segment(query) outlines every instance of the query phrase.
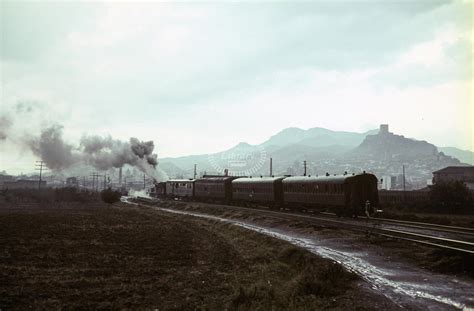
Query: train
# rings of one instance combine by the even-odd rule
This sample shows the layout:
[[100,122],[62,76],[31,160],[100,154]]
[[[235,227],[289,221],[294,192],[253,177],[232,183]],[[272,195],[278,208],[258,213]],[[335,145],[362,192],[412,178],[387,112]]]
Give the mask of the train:
[[284,208],[315,212],[320,211],[328,211],[333,212],[340,216],[353,216],[364,215],[368,212],[372,213],[379,204],[379,198],[377,185],[378,181],[375,175],[364,172],[360,174],[352,174],[334,175],[326,174],[322,176],[276,176],[245,177],[213,175],[205,175],[201,178],[191,179],[172,179],[165,182],[159,182],[155,184],[154,195],[159,198],[219,203],[231,205],[259,205],[279,209]]

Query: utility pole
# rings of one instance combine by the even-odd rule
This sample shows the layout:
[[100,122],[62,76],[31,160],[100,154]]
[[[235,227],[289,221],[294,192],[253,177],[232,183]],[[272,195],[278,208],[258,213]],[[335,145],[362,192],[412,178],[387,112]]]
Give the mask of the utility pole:
[[307,172],[307,163],[305,159],[304,161],[304,176],[306,176]]
[[36,166],[35,170],[40,170],[39,177],[38,189],[41,189],[42,174],[43,170],[45,170],[47,169],[45,163],[44,165],[44,161],[40,160],[41,161],[36,161],[37,164],[34,166]]
[[96,191],[99,192],[100,185],[99,184],[99,177],[101,177],[104,175],[96,174]]
[[[104,176],[97,173],[98,172],[94,172],[91,174],[92,180],[92,190],[98,192],[99,190],[99,177],[100,177]],[[105,182],[104,185],[105,187]]]
[[146,189],[146,176],[144,172],[143,177],[143,189]]
[[107,174],[102,175],[104,176],[103,190],[106,190],[106,184],[107,186],[106,180]]
[[92,191],[95,191],[96,189],[96,187],[95,183],[97,174],[98,173],[94,172],[90,175],[92,179]]
[[270,177],[274,176],[273,175],[272,168],[272,159],[270,156]]
[[403,198],[405,202],[405,193],[406,189],[405,180],[405,167],[406,166],[402,165],[403,179]]
[[193,179],[196,179],[197,173],[197,166],[198,165],[194,164],[194,172]]
[[95,189],[94,183],[95,181],[95,173],[93,173],[90,175],[92,179],[92,189],[90,190],[94,191]]

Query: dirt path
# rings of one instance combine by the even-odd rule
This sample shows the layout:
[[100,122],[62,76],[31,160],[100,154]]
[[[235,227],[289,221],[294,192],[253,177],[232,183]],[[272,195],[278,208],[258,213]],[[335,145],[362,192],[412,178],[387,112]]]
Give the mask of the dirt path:
[[244,228],[262,233],[291,243],[308,250],[322,257],[337,261],[343,265],[349,270],[355,272],[370,284],[373,289],[387,297],[400,306],[407,308],[440,310],[449,309],[474,309],[474,282],[470,279],[429,272],[403,261],[393,260],[393,258],[387,258],[387,252],[383,252],[380,247],[363,245],[350,237],[328,237],[322,234],[309,233],[305,230],[298,230],[298,226],[293,227],[269,222],[265,218],[251,217],[247,215],[218,216],[216,211],[212,216],[204,211],[200,212],[189,210],[166,209],[155,207],[159,210],[172,213],[183,214],[230,223]]

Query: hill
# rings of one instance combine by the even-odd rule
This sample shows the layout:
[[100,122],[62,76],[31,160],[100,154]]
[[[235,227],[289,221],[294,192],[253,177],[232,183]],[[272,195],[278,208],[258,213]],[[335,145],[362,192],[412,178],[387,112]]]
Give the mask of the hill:
[[358,172],[365,171],[372,172],[379,176],[399,176],[402,172],[402,166],[405,167],[409,184],[416,188],[426,186],[427,180],[432,179],[432,172],[446,166],[459,165],[472,162],[459,160],[455,155],[461,155],[463,159],[472,159],[472,153],[454,148],[443,148],[441,153],[435,145],[428,142],[409,138],[389,132],[387,126],[377,130],[373,130],[362,133],[335,131],[317,127],[306,130],[294,127],[285,129],[274,135],[264,142],[258,145],[252,145],[242,142],[227,150],[218,153],[161,159],[160,166],[172,177],[192,177],[194,164],[198,166],[198,175],[214,173],[221,174],[227,168],[234,175],[269,175],[270,156],[273,160],[273,175],[280,175],[288,174],[293,175],[303,174],[303,162],[306,161],[307,173],[316,175],[327,173]]
[[474,165],[474,152],[466,150],[459,149],[454,147],[438,147],[438,150],[449,156],[450,156],[454,157],[458,159],[462,162],[472,165]]

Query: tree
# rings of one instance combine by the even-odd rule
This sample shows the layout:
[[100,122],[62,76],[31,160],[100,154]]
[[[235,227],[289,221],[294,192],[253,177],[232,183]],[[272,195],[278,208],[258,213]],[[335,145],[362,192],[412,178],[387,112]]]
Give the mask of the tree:
[[110,188],[110,187],[105,190],[101,191],[101,196],[102,200],[106,203],[111,204],[115,203],[119,201],[121,197],[121,193],[119,191],[115,191]]
[[449,181],[445,182],[439,182],[432,186],[430,190],[430,199],[433,206],[439,211],[448,212],[446,211],[454,212],[467,211],[472,202],[472,198],[469,190],[465,184],[461,181]]

